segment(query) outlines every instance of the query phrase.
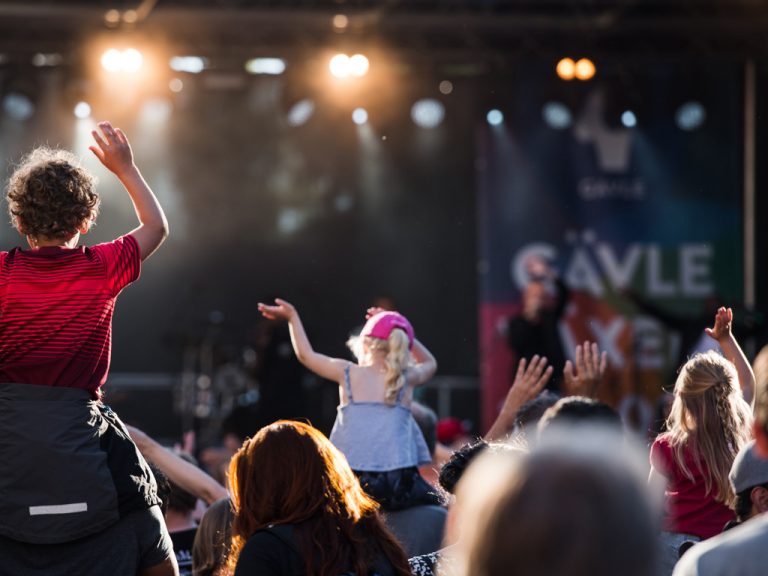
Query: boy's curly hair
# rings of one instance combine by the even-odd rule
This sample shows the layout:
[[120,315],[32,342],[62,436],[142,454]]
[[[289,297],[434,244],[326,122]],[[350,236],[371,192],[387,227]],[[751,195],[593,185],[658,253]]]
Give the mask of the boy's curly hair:
[[8,209],[13,224],[24,235],[54,239],[70,238],[87,222],[94,220],[98,214],[99,198],[95,190],[96,178],[80,166],[77,158],[69,151],[40,147],[25,156],[10,178],[7,190]]

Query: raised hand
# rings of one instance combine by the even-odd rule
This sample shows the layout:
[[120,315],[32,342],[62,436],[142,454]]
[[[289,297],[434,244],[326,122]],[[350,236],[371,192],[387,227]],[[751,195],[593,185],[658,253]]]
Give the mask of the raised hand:
[[590,397],[594,397],[607,367],[607,352],[600,352],[597,344],[586,341],[581,345],[577,345],[575,350],[576,368],[575,373],[573,363],[568,359],[563,370],[565,389],[568,394]]
[[721,342],[730,338],[733,319],[733,313],[731,308],[720,307],[716,314],[713,328],[705,328],[706,334],[715,340]]
[[380,313],[388,311],[383,308],[379,307],[371,307],[367,309],[366,314],[366,320],[367,320],[376,315]]
[[102,122],[97,125],[101,130],[101,135],[97,129],[91,132],[96,144],[88,147],[105,167],[118,176],[125,173],[134,166],[133,153],[127,138],[121,129],[113,127],[110,122]]
[[524,404],[537,396],[551,377],[553,370],[551,366],[547,367],[547,358],[536,355],[528,362],[523,358],[519,363],[514,381],[508,392],[499,414],[486,435],[486,440],[490,441],[503,438],[513,426],[517,413]]
[[275,301],[275,305],[269,305],[262,303],[258,303],[258,309],[261,314],[268,319],[273,320],[280,320],[289,321],[296,316],[297,312],[294,306],[286,301],[276,298]]

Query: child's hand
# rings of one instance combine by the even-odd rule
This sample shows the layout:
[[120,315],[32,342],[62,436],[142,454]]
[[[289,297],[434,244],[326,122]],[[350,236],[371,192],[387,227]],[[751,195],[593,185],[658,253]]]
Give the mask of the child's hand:
[[261,303],[258,304],[258,309],[263,316],[271,320],[281,320],[290,321],[297,313],[295,307],[291,304],[283,300],[276,298],[275,301],[276,305],[268,305]]
[[115,128],[108,122],[102,122],[98,124],[103,136],[96,130],[92,131],[92,135],[97,145],[91,145],[89,148],[105,167],[118,176],[126,172],[132,168],[134,164],[132,151],[126,136],[119,128]]
[[367,309],[366,314],[366,320],[367,320],[376,315],[383,312],[388,311],[383,308],[379,307],[371,307]]
[[720,307],[717,311],[713,328],[704,328],[707,335],[719,342],[729,338],[731,334],[731,329],[733,318],[733,313],[731,308]]

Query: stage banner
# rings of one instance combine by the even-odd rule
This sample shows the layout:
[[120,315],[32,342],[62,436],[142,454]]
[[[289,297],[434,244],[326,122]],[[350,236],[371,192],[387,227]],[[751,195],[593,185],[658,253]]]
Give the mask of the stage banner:
[[679,362],[695,349],[710,345],[700,338],[718,302],[738,307],[742,293],[742,97],[742,68],[736,64],[713,66],[700,81],[691,82],[683,66],[657,64],[653,73],[633,74],[631,87],[599,78],[575,86],[557,79],[554,71],[520,71],[514,85],[494,92],[503,120],[499,125],[478,124],[479,310],[483,421],[487,430],[510,386],[517,360],[507,341],[508,321],[521,313],[521,298],[528,279],[527,264],[539,258],[549,264],[571,290],[557,329],[566,357],[572,358],[576,343],[594,340],[608,353],[610,371],[598,396],[618,409],[629,424],[642,433],[651,425],[656,404],[665,388],[671,390]]

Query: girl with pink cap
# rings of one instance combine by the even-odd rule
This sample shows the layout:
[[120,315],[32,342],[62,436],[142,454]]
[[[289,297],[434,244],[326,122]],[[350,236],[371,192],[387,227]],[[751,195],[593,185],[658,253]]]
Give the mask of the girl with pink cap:
[[359,336],[351,338],[348,344],[357,358],[357,364],[315,352],[310,343],[296,308],[284,300],[276,299],[274,305],[259,304],[259,311],[268,319],[288,321],[294,351],[302,364],[321,377],[339,383],[340,403],[330,439],[345,455],[351,467],[358,476],[364,489],[387,510],[397,510],[420,504],[437,504],[439,500],[429,485],[418,473],[418,466],[430,462],[431,457],[422,434],[410,412],[413,389],[427,382],[435,373],[437,366],[434,356],[415,337],[413,328],[407,319],[399,313],[373,308],[368,310],[367,321]]

